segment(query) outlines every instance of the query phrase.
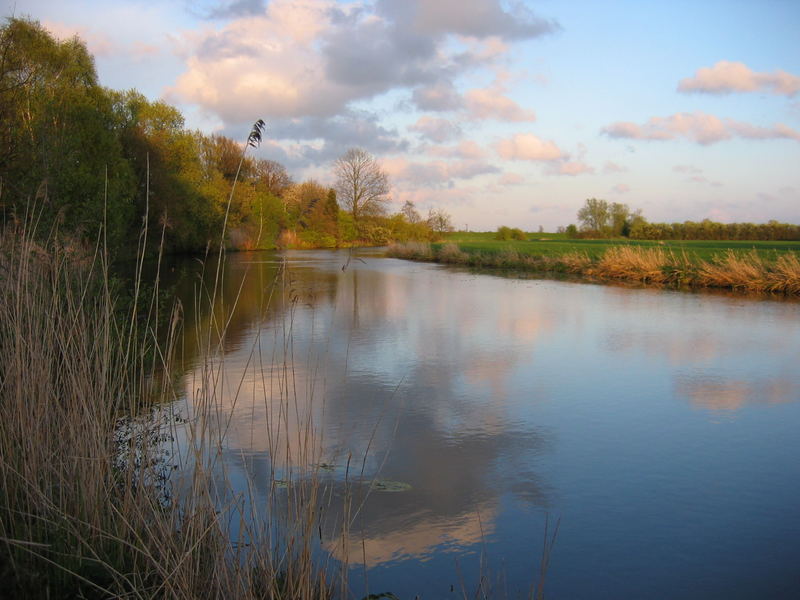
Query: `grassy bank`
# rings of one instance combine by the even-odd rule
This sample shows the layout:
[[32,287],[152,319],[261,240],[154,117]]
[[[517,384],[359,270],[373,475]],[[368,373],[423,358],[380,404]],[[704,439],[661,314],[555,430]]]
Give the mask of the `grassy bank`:
[[505,243],[489,246],[492,242],[467,242],[460,244],[451,241],[440,245],[420,244],[393,245],[387,255],[398,258],[464,265],[480,268],[511,269],[532,272],[568,273],[606,280],[622,280],[680,287],[704,287],[800,295],[800,260],[797,252],[785,248],[780,251],[775,249],[735,247],[718,248],[705,259],[706,253],[694,252],[684,247],[675,248],[656,245],[607,243],[594,246],[595,251],[591,253],[585,249],[585,245],[572,242],[540,242],[548,245],[549,252],[538,252],[529,242]]
[[[219,465],[225,434],[217,425],[226,418],[221,398],[225,320],[205,332],[199,370],[187,403],[194,407],[188,421],[178,423],[162,402],[175,400],[179,395],[168,376],[181,320],[178,305],[167,319],[157,319],[158,303],[135,290],[132,305],[121,310],[102,250],[57,240],[39,244],[20,228],[4,230],[0,236],[0,437],[0,598],[326,598],[334,595],[334,580],[343,585],[338,570],[320,562],[313,552],[325,493],[314,467],[296,467],[315,462],[312,448],[293,446],[304,457],[284,456],[294,476],[290,491],[272,488],[264,505],[231,486]],[[196,301],[215,303],[214,273],[209,284]],[[282,389],[279,400],[282,414],[290,414],[291,395]],[[173,470],[177,455],[192,468]],[[273,440],[277,449],[289,446],[279,433]],[[291,365],[277,365],[288,379]],[[181,448],[170,446],[169,439],[181,438]],[[156,331],[158,322],[166,323],[164,332]]]
[[779,255],[792,252],[800,253],[800,242],[786,241],[763,241],[669,240],[661,241],[618,239],[569,239],[563,234],[541,233],[531,233],[526,241],[502,241],[495,239],[496,234],[492,232],[456,232],[448,235],[445,241],[457,244],[460,250],[469,253],[487,254],[513,251],[521,255],[554,257],[575,252],[583,253],[593,259],[599,259],[608,249],[623,247],[664,249],[683,255],[693,261],[703,260],[708,261],[729,250],[737,254],[756,252],[765,260],[773,260]]

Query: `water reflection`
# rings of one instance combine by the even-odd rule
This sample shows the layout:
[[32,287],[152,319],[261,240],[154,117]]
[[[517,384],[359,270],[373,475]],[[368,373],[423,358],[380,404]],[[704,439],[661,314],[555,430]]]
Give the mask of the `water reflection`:
[[[502,561],[508,581],[522,591],[532,583],[546,512],[564,517],[556,559],[547,578],[555,597],[657,597],[668,573],[681,572],[688,557],[699,562],[730,543],[734,524],[770,509],[784,515],[780,528],[767,520],[757,521],[786,556],[800,559],[800,516],[783,514],[800,499],[799,467],[787,458],[800,451],[800,443],[784,423],[799,419],[800,304],[529,280],[511,280],[360,254],[296,251],[282,257],[267,253],[239,254],[228,258],[221,290],[225,306],[212,314],[196,294],[212,295],[197,266],[177,282],[186,312],[181,371],[185,398],[190,399],[204,368],[200,348],[234,306],[222,345],[225,371],[220,402],[220,433],[225,432],[226,476],[262,495],[290,472],[325,463],[325,488],[336,498],[352,492],[358,509],[348,546],[335,545],[332,530],[323,542],[335,556],[370,567],[370,581],[403,596],[426,592],[436,598],[446,590],[435,587],[450,577],[454,559],[486,552]],[[681,597],[724,597],[740,587],[737,557],[723,556],[707,569],[724,574]],[[737,424],[755,428],[744,443],[730,444],[731,424],[710,423],[700,412],[741,411],[746,407],[789,411],[759,413],[759,420]],[[410,485],[403,493],[368,492],[374,477]],[[757,446],[764,435],[773,441],[775,452]],[[767,464],[775,477],[754,483]],[[680,532],[695,527],[690,544]],[[730,500],[729,489],[749,490]],[[578,582],[572,575],[576,570],[587,575]]]
[[706,375],[689,374],[684,377],[679,377],[676,386],[676,393],[687,398],[696,407],[711,410],[735,411],[748,404],[772,404],[796,401],[800,398],[800,385],[795,381],[788,379],[745,381],[747,380],[728,380]]

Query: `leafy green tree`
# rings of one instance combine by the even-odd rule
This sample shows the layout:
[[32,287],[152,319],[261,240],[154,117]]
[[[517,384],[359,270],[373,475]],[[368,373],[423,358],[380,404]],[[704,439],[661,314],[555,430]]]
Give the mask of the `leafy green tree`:
[[111,246],[121,244],[126,222],[132,218],[134,181],[116,134],[116,119],[110,94],[98,85],[93,59],[82,42],[77,38],[61,41],[54,38],[37,22],[11,17],[0,30],[0,176],[4,205],[14,213],[21,214],[36,208],[40,215],[40,228],[49,231],[54,227],[94,238],[105,222],[106,237]]
[[594,198],[586,199],[584,206],[578,211],[577,215],[578,221],[582,224],[580,229],[590,232],[601,233],[608,227],[611,216],[609,204],[606,200],[602,200]]

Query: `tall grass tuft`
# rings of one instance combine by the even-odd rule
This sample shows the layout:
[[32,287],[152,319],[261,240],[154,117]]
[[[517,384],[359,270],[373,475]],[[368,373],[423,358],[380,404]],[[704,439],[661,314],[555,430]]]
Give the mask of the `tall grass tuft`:
[[767,290],[768,285],[767,266],[758,254],[754,251],[747,254],[737,254],[730,250],[724,254],[716,256],[710,261],[705,261],[699,266],[698,273],[699,278],[708,286],[757,291]]
[[[38,243],[25,225],[6,228],[0,235],[0,426],[0,584],[10,597],[251,598],[327,598],[333,594],[333,581],[340,576],[314,554],[322,507],[330,501],[314,469],[313,421],[309,415],[298,428],[300,442],[281,454],[290,444],[278,433],[271,436],[272,452],[294,465],[290,494],[272,487],[264,505],[251,493],[236,491],[220,466],[228,407],[235,399],[223,399],[225,316],[202,351],[200,375],[193,383],[192,414],[180,431],[168,406],[178,395],[169,376],[181,309],[177,305],[159,333],[155,316],[158,302],[135,297],[132,310],[121,309],[102,250],[56,239]],[[264,400],[277,405],[273,427],[279,432],[285,429],[281,420],[297,413],[288,384]],[[184,439],[183,447],[166,452],[165,436]],[[187,468],[172,473],[178,456]],[[283,364],[284,378],[289,382],[291,365]],[[207,289],[205,302],[214,296]]]
[[603,278],[628,280],[662,284],[668,282],[685,269],[685,261],[683,264],[669,251],[659,248],[638,248],[626,246],[608,248],[596,264],[586,269],[587,274]]
[[776,292],[781,292],[787,294],[800,294],[800,258],[795,254],[785,254],[777,258],[771,271],[768,276],[768,290]]

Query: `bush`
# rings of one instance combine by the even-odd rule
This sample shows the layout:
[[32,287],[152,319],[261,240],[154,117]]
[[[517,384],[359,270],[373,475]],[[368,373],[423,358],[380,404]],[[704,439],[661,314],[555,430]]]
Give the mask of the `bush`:
[[519,228],[510,228],[506,226],[502,226],[497,229],[495,239],[503,241],[517,240],[522,241],[527,240],[527,234]]
[[512,229],[506,226],[502,226],[497,229],[496,237],[494,238],[498,240],[507,241],[512,239]]

